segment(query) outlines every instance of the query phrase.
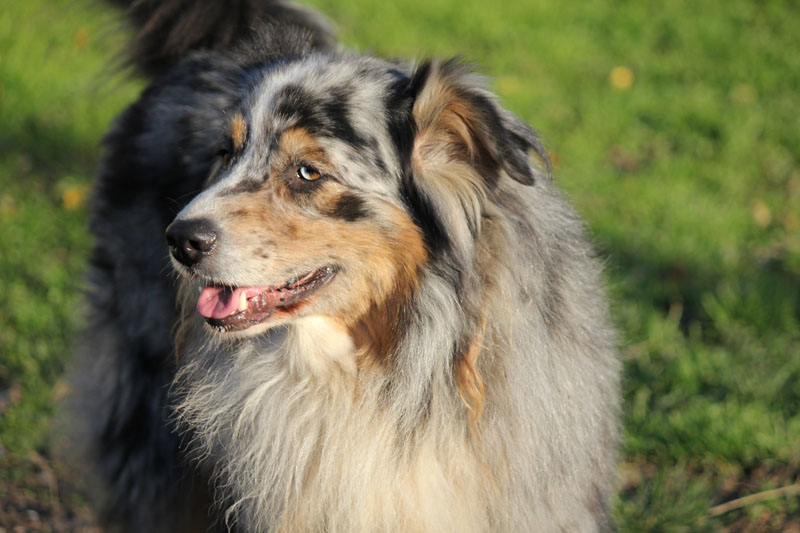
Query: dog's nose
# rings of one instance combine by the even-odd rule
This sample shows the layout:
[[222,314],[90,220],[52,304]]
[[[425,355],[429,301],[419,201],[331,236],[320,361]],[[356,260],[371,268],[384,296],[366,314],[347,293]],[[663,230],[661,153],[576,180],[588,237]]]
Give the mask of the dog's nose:
[[172,256],[179,262],[188,267],[196,264],[213,251],[218,236],[214,226],[210,221],[203,219],[189,219],[187,220],[176,220],[166,229],[166,237]]

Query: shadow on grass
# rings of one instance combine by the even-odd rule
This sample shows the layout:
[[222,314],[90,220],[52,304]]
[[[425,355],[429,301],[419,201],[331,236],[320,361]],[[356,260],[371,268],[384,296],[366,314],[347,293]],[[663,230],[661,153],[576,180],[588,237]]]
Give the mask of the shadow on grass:
[[[800,365],[796,357],[800,344],[800,276],[782,257],[772,257],[758,264],[747,265],[731,271],[718,270],[680,258],[648,256],[620,246],[602,251],[611,259],[610,270],[619,282],[619,306],[630,306],[674,323],[683,337],[680,346],[650,345],[657,350],[692,356],[698,364],[724,351],[728,364],[724,375],[703,375],[701,382],[687,388],[687,393],[698,394],[712,401],[722,401],[735,396],[742,401],[761,403],[786,417],[798,416],[796,406],[800,404]],[[680,377],[694,377],[688,369],[676,370],[676,374],[659,376],[647,371],[634,359],[627,363],[628,393],[643,383],[655,394],[676,397],[684,385]],[[645,336],[650,332],[641,324],[623,324],[629,342],[652,341]],[[760,385],[752,380],[762,375],[765,381]]]
[[[738,295],[734,298],[729,298],[726,303],[734,305],[740,318],[747,319],[762,332],[774,330],[785,334],[788,320],[800,318],[800,272],[794,270],[782,257],[771,257],[758,264],[753,264],[734,271],[716,270],[708,266],[692,262],[689,258],[661,257],[617,245],[610,245],[600,249],[601,256],[609,258],[609,269],[617,279],[624,280],[622,297],[650,307],[667,315],[678,314],[680,330],[688,336],[691,325],[698,323],[703,326],[713,326],[713,320],[708,308],[708,297],[732,288]],[[715,327],[703,327],[704,340],[711,343],[718,342],[719,338],[714,336]]]
[[606,241],[600,256],[607,257],[616,317],[623,331],[625,376],[623,386],[625,448],[618,511],[624,524],[620,531],[663,530],[718,531],[724,523],[728,531],[779,530],[800,520],[800,508],[790,499],[775,499],[766,506],[737,510],[714,519],[709,514],[710,507],[742,496],[796,483],[800,472],[796,431],[800,424],[797,408],[800,403],[800,329],[800,274],[786,257],[775,256],[736,268],[700,264],[690,258],[673,257]]
[[[76,138],[73,131],[64,126],[49,124],[38,115],[22,119],[20,124],[0,126],[0,146],[4,146],[5,157],[10,157],[11,162],[17,167],[16,171],[35,175],[39,179],[52,183],[65,174],[74,174],[91,175],[96,165],[100,151],[100,140],[89,142]],[[18,177],[12,174],[12,180]]]

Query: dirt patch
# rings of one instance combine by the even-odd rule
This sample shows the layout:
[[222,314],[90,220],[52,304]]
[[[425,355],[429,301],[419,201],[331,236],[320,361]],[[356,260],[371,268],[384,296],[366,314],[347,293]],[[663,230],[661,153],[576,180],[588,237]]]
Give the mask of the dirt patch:
[[103,530],[98,526],[93,513],[86,500],[85,493],[71,478],[65,466],[55,461],[46,454],[33,451],[22,457],[0,450],[0,533],[47,532],[99,533]]

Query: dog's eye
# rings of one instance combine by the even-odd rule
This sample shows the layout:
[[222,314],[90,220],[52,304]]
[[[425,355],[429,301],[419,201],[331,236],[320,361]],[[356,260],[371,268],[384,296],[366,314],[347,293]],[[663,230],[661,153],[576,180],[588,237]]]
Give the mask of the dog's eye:
[[318,169],[310,165],[303,165],[298,168],[297,172],[297,176],[307,181],[315,181],[321,177],[321,174]]

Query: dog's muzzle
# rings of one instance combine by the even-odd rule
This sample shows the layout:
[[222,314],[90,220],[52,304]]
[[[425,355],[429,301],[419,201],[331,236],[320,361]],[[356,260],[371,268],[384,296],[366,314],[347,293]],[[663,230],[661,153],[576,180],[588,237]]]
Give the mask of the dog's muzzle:
[[190,219],[186,220],[176,220],[166,229],[166,237],[170,250],[171,255],[179,262],[188,268],[197,264],[205,257],[212,253],[215,247],[217,239],[217,232],[214,225],[208,219]]

